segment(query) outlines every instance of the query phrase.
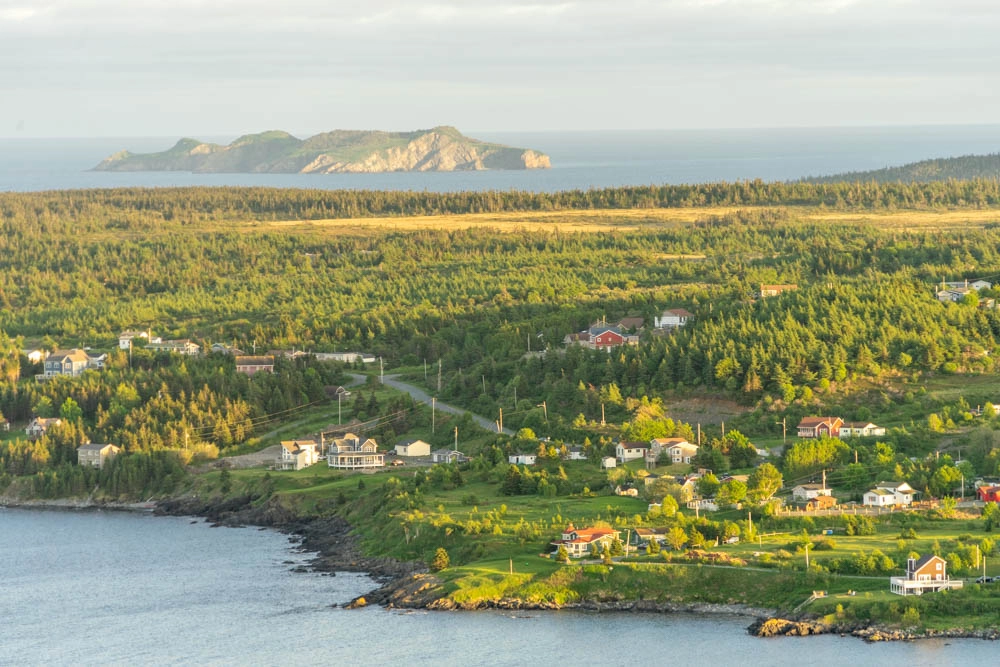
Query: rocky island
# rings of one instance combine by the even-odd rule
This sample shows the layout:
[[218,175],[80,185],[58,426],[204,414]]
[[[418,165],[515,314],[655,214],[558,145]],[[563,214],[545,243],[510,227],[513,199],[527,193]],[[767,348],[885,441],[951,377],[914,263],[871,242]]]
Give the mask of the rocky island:
[[465,136],[453,127],[441,126],[430,129],[405,132],[339,130],[318,134],[303,140],[283,131],[273,131],[241,136],[226,146],[187,138],[181,139],[169,150],[157,153],[139,154],[123,151],[113,154],[94,167],[94,171],[187,171],[201,173],[372,173],[402,171],[448,171],[545,169],[551,166],[548,156],[537,151],[481,141]]

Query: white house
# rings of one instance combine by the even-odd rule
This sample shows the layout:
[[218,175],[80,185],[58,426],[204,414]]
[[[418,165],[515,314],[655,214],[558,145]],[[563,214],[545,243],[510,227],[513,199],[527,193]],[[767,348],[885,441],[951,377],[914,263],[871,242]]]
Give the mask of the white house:
[[654,327],[658,329],[678,328],[686,325],[695,315],[682,308],[675,309],[666,310],[658,317],[654,317]]
[[614,540],[619,539],[620,531],[609,528],[600,528],[594,527],[578,529],[571,522],[564,530],[560,539],[551,543],[557,550],[560,546],[565,547],[569,557],[574,558],[584,557],[590,554],[592,544],[596,544],[598,552],[602,551],[605,545],[610,546]]
[[846,422],[839,428],[839,435],[841,438],[850,437],[868,437],[883,436],[887,433],[885,427],[879,426],[870,422]]
[[666,450],[670,458],[673,463],[681,463],[690,464],[692,460],[697,454],[698,450],[698,446],[685,441],[669,445]]
[[431,456],[431,445],[419,439],[417,440],[411,440],[400,443],[395,446],[395,452],[397,456],[406,457]]
[[619,463],[624,463],[628,461],[643,458],[648,448],[645,443],[639,442],[619,442],[616,448],[616,456]]
[[564,458],[567,460],[575,461],[580,460],[587,460],[587,458],[583,451],[583,447],[572,447],[567,450],[567,454]]
[[347,433],[344,437],[333,440],[329,448],[327,455],[328,466],[332,468],[345,469],[366,469],[383,467],[385,454],[377,451],[377,442],[371,438],[362,438],[352,433]]
[[462,452],[455,450],[450,450],[445,448],[443,449],[434,450],[431,454],[432,462],[437,463],[450,463],[461,462],[467,459]]
[[118,338],[120,350],[129,350],[135,343],[148,343],[150,337],[148,332],[142,331],[125,331],[120,333]]
[[516,454],[508,456],[508,463],[518,465],[535,465],[538,456],[534,454]]
[[916,491],[905,482],[880,482],[871,490],[865,493],[862,500],[865,506],[880,507],[909,506],[913,501]]
[[617,464],[617,460],[613,457],[608,456],[601,459],[601,469],[611,469],[616,468]]
[[33,349],[25,351],[25,355],[30,363],[39,363],[43,361],[48,357],[48,353],[46,350],[38,349]]
[[281,470],[300,470],[317,463],[319,459],[318,447],[317,442],[310,440],[281,441],[280,455],[276,463],[276,467]]
[[806,501],[814,499],[821,495],[828,496],[832,495],[832,490],[822,484],[812,483],[800,484],[792,488],[792,496],[794,500],[801,501]]

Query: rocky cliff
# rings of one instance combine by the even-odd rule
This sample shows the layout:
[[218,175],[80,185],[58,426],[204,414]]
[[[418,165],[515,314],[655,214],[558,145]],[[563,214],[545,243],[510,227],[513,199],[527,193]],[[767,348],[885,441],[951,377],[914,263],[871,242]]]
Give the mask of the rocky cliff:
[[337,131],[321,134],[302,140],[285,132],[275,131],[243,136],[225,146],[184,138],[168,151],[146,154],[135,154],[125,151],[113,154],[93,168],[97,171],[188,171],[204,173],[372,173],[398,171],[447,171],[501,169],[505,170],[542,169],[551,167],[548,155],[536,151],[485,142],[464,136],[454,128],[441,126],[428,130],[400,133],[372,131]]

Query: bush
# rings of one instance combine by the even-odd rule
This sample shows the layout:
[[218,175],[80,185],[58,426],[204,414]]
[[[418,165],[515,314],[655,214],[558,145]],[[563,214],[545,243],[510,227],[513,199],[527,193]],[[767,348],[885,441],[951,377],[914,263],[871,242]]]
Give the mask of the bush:
[[430,564],[431,569],[436,572],[446,569],[450,564],[450,558],[447,552],[442,546],[436,549],[435,555]]

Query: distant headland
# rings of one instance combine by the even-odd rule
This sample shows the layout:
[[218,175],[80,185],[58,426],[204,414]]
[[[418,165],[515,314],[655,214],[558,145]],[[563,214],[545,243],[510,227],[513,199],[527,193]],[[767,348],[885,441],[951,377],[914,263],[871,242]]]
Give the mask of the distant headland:
[[867,182],[872,181],[881,183],[902,182],[907,183],[979,179],[1000,179],[1000,152],[986,155],[968,155],[956,157],[930,159],[893,167],[888,167],[876,170],[842,173],[828,176],[808,177],[801,180],[812,183]]
[[318,134],[303,140],[283,131],[272,131],[241,136],[226,146],[188,138],[180,139],[171,149],[157,153],[137,154],[126,151],[117,152],[102,161],[92,170],[126,172],[149,171],[186,171],[202,173],[371,173],[405,171],[456,171],[545,169],[551,166],[549,157],[537,151],[481,141],[467,137],[453,127],[441,126],[430,129],[407,132],[340,130]]

